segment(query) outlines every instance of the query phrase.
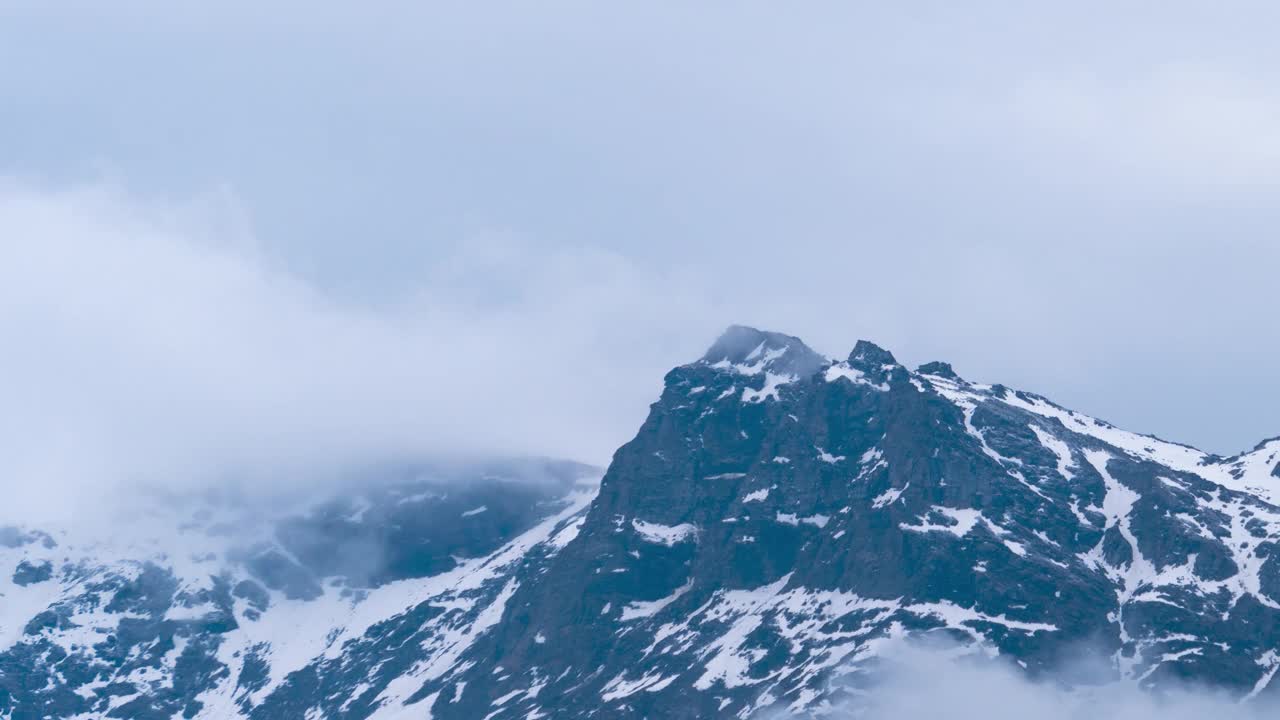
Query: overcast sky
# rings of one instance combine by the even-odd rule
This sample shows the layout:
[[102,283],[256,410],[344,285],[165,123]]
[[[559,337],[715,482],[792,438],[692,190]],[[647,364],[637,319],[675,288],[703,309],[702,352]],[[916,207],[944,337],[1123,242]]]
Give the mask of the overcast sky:
[[0,2],[0,325],[7,346],[0,417],[10,477],[120,472],[192,472],[191,468],[447,447],[556,454],[603,462],[639,425],[667,367],[695,358],[727,323],[746,323],[797,334],[832,356],[868,337],[910,364],[945,358],[965,377],[1029,389],[1121,425],[1228,455],[1279,432],[1280,62],[1274,3],[872,3],[588,3]]

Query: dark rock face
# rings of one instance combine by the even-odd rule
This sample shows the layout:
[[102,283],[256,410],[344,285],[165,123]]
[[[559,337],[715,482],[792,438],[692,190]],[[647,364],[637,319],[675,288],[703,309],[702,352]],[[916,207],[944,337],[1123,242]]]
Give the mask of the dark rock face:
[[13,574],[12,581],[17,586],[25,586],[46,581],[52,577],[52,564],[47,561],[33,564],[24,560],[18,564]]
[[938,361],[934,361],[920,366],[916,372],[920,374],[933,375],[948,379],[958,379],[958,376],[949,363]]
[[548,483],[407,480],[320,502],[275,522],[264,537],[213,514],[189,532],[236,542],[179,557],[174,547],[151,558],[65,561],[72,543],[19,528],[0,532],[0,577],[14,580],[0,591],[31,612],[0,619],[0,716],[184,717],[695,718],[808,715],[871,684],[884,643],[901,637],[935,638],[1012,657],[1031,676],[1051,675],[1086,649],[1104,656],[1112,674],[1155,688],[1187,680],[1214,685],[1243,698],[1272,692],[1269,679],[1280,663],[1280,485],[1275,478],[1280,441],[1228,459],[1112,427],[1025,392],[967,382],[940,361],[909,372],[885,349],[860,341],[844,362],[827,361],[794,337],[735,325],[697,362],[675,368],[635,438],[619,449],[598,487],[574,485],[581,467],[553,467]]
[[1051,672],[1089,645],[1110,656],[1116,675],[1143,677],[1145,686],[1185,678],[1226,686],[1243,697],[1269,672],[1278,634],[1280,561],[1272,561],[1280,517],[1270,494],[1246,491],[1247,483],[1195,450],[1124,432],[1060,408],[1034,395],[967,383],[941,362],[910,373],[882,348],[860,341],[845,363],[824,363],[779,384],[776,370],[741,353],[767,336],[776,355],[812,356],[796,339],[733,328],[701,362],[674,369],[636,438],[618,451],[576,540],[552,560],[542,579],[519,587],[499,625],[468,655],[472,668],[456,677],[457,692],[441,690],[431,711],[437,718],[498,717],[741,717],[782,708],[801,715],[861,683],[881,640],[900,635],[935,635],[996,648],[1035,675]]

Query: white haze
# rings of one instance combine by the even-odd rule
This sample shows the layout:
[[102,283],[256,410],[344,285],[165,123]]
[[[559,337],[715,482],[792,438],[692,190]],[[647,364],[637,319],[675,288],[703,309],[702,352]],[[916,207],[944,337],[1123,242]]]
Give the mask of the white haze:
[[[257,253],[233,206],[214,198],[176,206],[147,203],[103,187],[66,191],[33,190],[8,182],[0,196],[0,334],[4,340],[4,372],[0,374],[0,477],[5,478],[5,516],[73,509],[136,481],[178,490],[245,474],[278,484],[353,464],[446,455],[548,455],[606,462],[610,451],[635,431],[672,358],[708,342],[719,328],[688,320],[708,302],[675,276],[644,273],[607,252],[535,253],[515,238],[479,238],[443,260],[412,298],[392,306],[360,306],[327,296]],[[664,323],[677,313],[687,319],[676,328]]]
[[[1074,345],[1084,330],[1058,318],[1063,337],[1047,340],[1038,318],[1061,302],[1036,291],[1017,257],[944,253],[902,276],[857,265],[818,264],[804,289],[770,276],[771,258],[749,253],[759,272],[734,270],[744,258],[655,264],[603,248],[542,241],[513,232],[492,232],[441,241],[431,264],[420,267],[413,288],[390,301],[361,301],[323,289],[267,248],[231,191],[183,199],[139,197],[108,183],[50,188],[12,179],[0,183],[0,316],[5,371],[0,374],[0,472],[6,489],[5,516],[71,512],[136,482],[180,490],[231,477],[277,486],[369,462],[447,455],[545,455],[606,464],[614,449],[635,434],[669,367],[696,358],[727,323],[744,322],[800,334],[820,351],[842,356],[859,336],[882,342],[908,364],[942,357],[975,379],[1009,382],[1054,395],[1105,362],[1167,382],[1173,370],[1140,348],[1171,331],[1171,317],[1121,321],[1140,335],[1134,346]],[[1052,362],[993,377],[974,376],[965,362],[1001,368],[1029,355],[989,356],[982,350],[997,327],[1026,328],[1034,357],[1062,346]],[[987,330],[965,330],[960,318],[998,307]],[[941,302],[936,294],[955,291],[942,266],[959,275],[965,300]],[[1212,350],[1182,348],[1180,364]],[[1112,278],[1135,268],[1131,259],[1107,271]],[[352,238],[376,254],[377,238]],[[1259,406],[1275,388],[1256,386]],[[1261,261],[1247,271],[1253,275],[1270,272]],[[948,351],[923,353],[949,339]]]
[[[930,720],[945,718],[960,720],[1199,720],[1210,717],[1219,720],[1254,720],[1274,716],[1275,702],[1261,698],[1243,704],[1217,690],[1202,686],[1176,687],[1176,683],[1165,683],[1159,694],[1143,691],[1133,681],[1114,681],[1112,669],[1101,655],[1084,652],[1064,670],[1041,680],[1033,680],[1012,665],[1013,661],[954,648],[911,645],[898,641],[886,647],[884,661],[877,678],[864,695],[835,709],[831,716],[835,720]],[[785,714],[773,720],[785,720]]]

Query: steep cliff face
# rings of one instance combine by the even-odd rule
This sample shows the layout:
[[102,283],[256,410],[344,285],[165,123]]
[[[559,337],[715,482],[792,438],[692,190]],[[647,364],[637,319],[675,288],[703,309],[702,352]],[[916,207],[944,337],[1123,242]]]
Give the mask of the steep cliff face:
[[700,361],[674,369],[636,438],[618,451],[579,533],[537,580],[520,585],[500,622],[468,657],[473,667],[436,691],[435,717],[745,717],[766,708],[812,713],[865,681],[880,644],[892,637],[938,635],[999,650],[1034,675],[1052,670],[1087,647],[1111,657],[1117,675],[1151,685],[1183,677],[1227,686],[1242,697],[1264,688],[1275,666],[1280,614],[1280,560],[1274,559],[1280,512],[1272,503],[1280,443],[1265,443],[1246,456],[1221,460],[1178,445],[1122,431],[1024,392],[966,382],[941,362],[910,372],[883,349],[861,341],[846,360],[828,363],[793,337],[733,327]]
[[903,638],[937,639],[971,651],[1006,656],[1030,676],[1051,675],[1086,652],[1102,656],[1111,676],[1155,688],[1186,680],[1220,686],[1241,699],[1271,693],[1280,648],[1280,439],[1229,459],[1124,431],[1024,392],[965,381],[943,362],[908,370],[885,349],[860,341],[845,360],[828,361],[791,336],[734,326],[700,360],[674,369],[635,438],[619,449],[598,485],[581,465],[542,462],[475,472],[468,481],[416,473],[265,518],[224,505],[158,512],[134,532],[92,543],[68,529],[0,529],[0,717],[501,718],[701,718],[823,714],[873,684],[886,646]]

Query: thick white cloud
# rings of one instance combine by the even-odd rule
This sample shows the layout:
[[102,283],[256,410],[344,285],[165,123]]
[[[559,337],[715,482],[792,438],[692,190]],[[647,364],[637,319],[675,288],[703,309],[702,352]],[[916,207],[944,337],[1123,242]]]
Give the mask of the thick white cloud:
[[216,206],[159,207],[101,188],[57,192],[26,189],[11,183],[0,189],[0,334],[4,340],[4,371],[0,375],[0,467],[10,514],[53,499],[137,480],[180,488],[238,473],[283,478],[402,456],[509,453],[567,456],[600,462],[637,427],[669,361],[692,337],[713,335],[695,320],[669,329],[663,319],[686,313],[709,315],[675,276],[640,272],[625,260],[602,252],[544,253],[512,239],[490,238],[462,245],[411,298],[391,306],[361,306],[329,297],[256,253],[250,237],[208,228],[235,227]]
[[841,356],[859,335],[880,341],[910,364],[941,356],[972,377],[1045,391],[1089,412],[1113,392],[1100,378],[1130,382],[1129,397],[1149,398],[1153,407],[1130,407],[1131,418],[1170,408],[1236,406],[1264,420],[1276,385],[1266,366],[1242,366],[1224,376],[1221,363],[1274,348],[1277,340],[1248,315],[1222,317],[1196,280],[1202,273],[1231,279],[1218,289],[1235,306],[1266,307],[1273,251],[1229,242],[1209,251],[1175,243],[1157,253],[1125,253],[1088,239],[1058,250],[938,247],[916,254],[891,245],[832,250],[830,256],[799,255],[783,244],[766,252],[725,248],[722,254],[656,266],[613,251],[492,233],[447,244],[395,301],[360,301],[318,287],[258,243],[238,205],[222,195],[166,205],[101,185],[52,191],[13,181],[0,188],[0,329],[6,359],[0,378],[0,467],[13,513],[60,495],[139,481],[182,487],[229,475],[297,477],[402,455],[509,453],[564,456],[601,463],[636,430],[669,367],[695,358],[725,324],[741,321],[800,334],[821,351]]

